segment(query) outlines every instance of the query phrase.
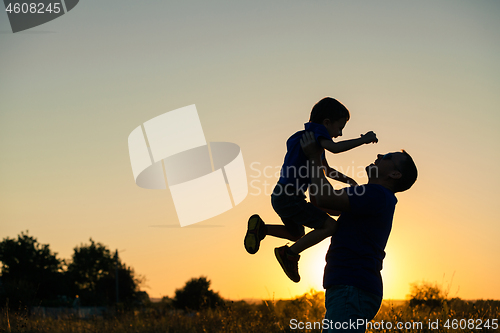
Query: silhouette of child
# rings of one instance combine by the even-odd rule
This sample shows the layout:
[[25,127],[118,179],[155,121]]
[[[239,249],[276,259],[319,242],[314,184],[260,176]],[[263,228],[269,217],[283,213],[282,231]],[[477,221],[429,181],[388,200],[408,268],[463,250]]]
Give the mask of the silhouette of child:
[[[283,222],[283,225],[275,225],[265,224],[259,215],[255,214],[249,218],[247,230],[244,241],[245,248],[249,254],[255,254],[258,250],[262,239],[267,235],[290,240],[295,242],[291,247],[285,246],[275,248],[276,257],[287,276],[294,282],[300,282],[298,270],[299,253],[334,234],[338,225],[336,220],[314,204],[314,195],[309,175],[308,160],[300,145],[300,139],[305,131],[312,131],[317,143],[323,148],[333,153],[341,153],[365,144],[378,142],[376,134],[371,131],[355,139],[335,142],[331,139],[342,136],[342,131],[350,117],[348,109],[338,101],[330,97],[326,97],[318,102],[312,109],[309,122],[305,124],[305,129],[295,133],[287,141],[287,151],[281,171],[279,180],[271,196],[272,206]],[[323,152],[322,159],[323,169],[328,177],[350,185],[357,185],[354,180],[330,167]],[[308,188],[311,202],[307,202],[305,194]],[[314,229],[305,235],[304,226]],[[327,211],[332,215],[339,215],[337,212]]]

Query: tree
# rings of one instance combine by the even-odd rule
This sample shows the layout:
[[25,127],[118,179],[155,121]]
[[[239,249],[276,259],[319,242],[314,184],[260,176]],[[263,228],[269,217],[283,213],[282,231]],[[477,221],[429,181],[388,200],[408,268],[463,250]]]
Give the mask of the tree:
[[429,307],[429,314],[435,309],[442,306],[446,300],[446,296],[440,287],[436,284],[432,284],[424,281],[425,282],[411,284],[411,288],[410,301],[409,303],[410,307]]
[[141,279],[136,276],[132,268],[128,267],[120,261],[118,257],[113,257],[108,249],[103,245],[90,240],[91,244],[76,247],[69,265],[63,260],[59,260],[56,253],[52,253],[48,245],[40,243],[26,232],[19,235],[17,239],[6,238],[0,244],[1,277],[0,282],[0,306],[5,304],[8,297],[10,306],[22,305],[27,306],[37,305],[50,306],[70,305],[72,300],[78,295],[82,305],[107,305],[114,304],[117,299],[117,280],[119,301],[129,306],[135,302],[143,302],[149,298],[146,293],[139,290]]
[[28,232],[22,233],[15,239],[5,238],[0,244],[0,260],[2,263],[1,275],[3,288],[0,301],[5,305],[5,299],[9,297],[9,304],[15,305],[22,304],[27,306],[45,304],[57,302],[57,296],[65,293],[66,289],[63,273],[63,262],[57,258],[57,253],[52,253],[47,244],[39,244],[36,238],[29,236]]
[[90,238],[90,245],[83,245],[74,248],[74,252],[67,269],[67,276],[70,281],[73,294],[78,295],[83,305],[110,305],[116,303],[116,272],[118,272],[118,286],[119,292],[118,297],[120,302],[129,304],[144,298],[144,295],[140,293],[139,286],[141,279],[136,277],[133,269],[123,264],[119,258],[112,255],[109,249],[101,243],[96,243]]
[[177,289],[175,292],[175,296],[172,304],[177,308],[187,310],[197,311],[208,308],[214,308],[225,303],[219,294],[209,289],[211,281],[202,276],[203,277],[190,279],[182,289]]

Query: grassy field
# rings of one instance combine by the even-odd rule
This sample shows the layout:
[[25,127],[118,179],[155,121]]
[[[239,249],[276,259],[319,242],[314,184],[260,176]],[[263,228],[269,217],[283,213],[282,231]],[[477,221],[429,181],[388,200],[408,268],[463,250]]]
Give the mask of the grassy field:
[[[0,332],[65,332],[98,332],[115,333],[177,332],[181,333],[208,332],[218,333],[227,332],[267,332],[321,332],[319,328],[325,311],[324,304],[324,292],[311,292],[292,300],[268,301],[252,304],[243,301],[237,302],[228,302],[224,307],[189,313],[172,309],[168,303],[153,303],[140,309],[119,312],[113,311],[98,317],[83,319],[67,316],[59,318],[43,318],[29,315],[26,309],[12,313],[3,308],[0,321]],[[500,317],[500,301],[465,301],[453,298],[434,308],[424,305],[410,307],[408,302],[384,302],[377,316],[369,325],[368,332],[500,332],[496,326]]]

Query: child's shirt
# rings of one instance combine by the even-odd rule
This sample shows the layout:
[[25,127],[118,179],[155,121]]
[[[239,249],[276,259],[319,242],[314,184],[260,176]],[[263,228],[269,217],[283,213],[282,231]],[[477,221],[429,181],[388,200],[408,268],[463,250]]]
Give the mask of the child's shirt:
[[[278,182],[284,185],[290,184],[300,191],[305,192],[308,188],[309,184],[311,183],[309,175],[308,159],[304,153],[300,145],[300,141],[305,131],[312,131],[319,146],[319,138],[323,138],[332,141],[327,129],[324,125],[310,122],[304,124],[305,130],[298,131],[287,140],[287,151],[282,168],[281,167],[280,177]],[[325,159],[325,153],[324,152],[321,159]]]

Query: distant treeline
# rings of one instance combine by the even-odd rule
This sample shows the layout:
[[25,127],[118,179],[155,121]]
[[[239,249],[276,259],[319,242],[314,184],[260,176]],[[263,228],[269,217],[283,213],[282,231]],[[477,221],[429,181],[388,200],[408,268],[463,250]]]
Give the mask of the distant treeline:
[[[75,247],[71,258],[67,260],[57,258],[57,254],[51,251],[48,244],[40,244],[35,237],[23,232],[15,239],[5,238],[0,244],[0,262],[2,263],[0,281],[0,308],[7,307],[14,310],[36,307],[59,307],[118,306],[122,309],[146,305],[150,303],[148,294],[140,289],[143,278],[136,275],[132,268],[122,263],[117,252],[113,253],[103,244],[97,243],[90,239],[90,244],[84,244]],[[210,289],[211,282],[204,276],[187,281],[184,287],[175,291],[175,297],[171,299],[166,296],[162,302],[172,308],[188,311],[195,311],[222,306],[226,303],[220,295]]]
[[132,268],[125,265],[120,259],[117,253],[113,254],[104,244],[97,243],[90,239],[90,244],[84,244],[75,247],[70,260],[60,259],[50,249],[48,244],[40,244],[35,237],[23,232],[16,239],[6,238],[0,243],[0,260],[2,264],[0,282],[0,308],[6,305],[15,309],[22,307],[39,306],[104,306],[119,303],[127,305],[136,303],[148,298],[147,294],[138,290],[142,279],[137,276]]

